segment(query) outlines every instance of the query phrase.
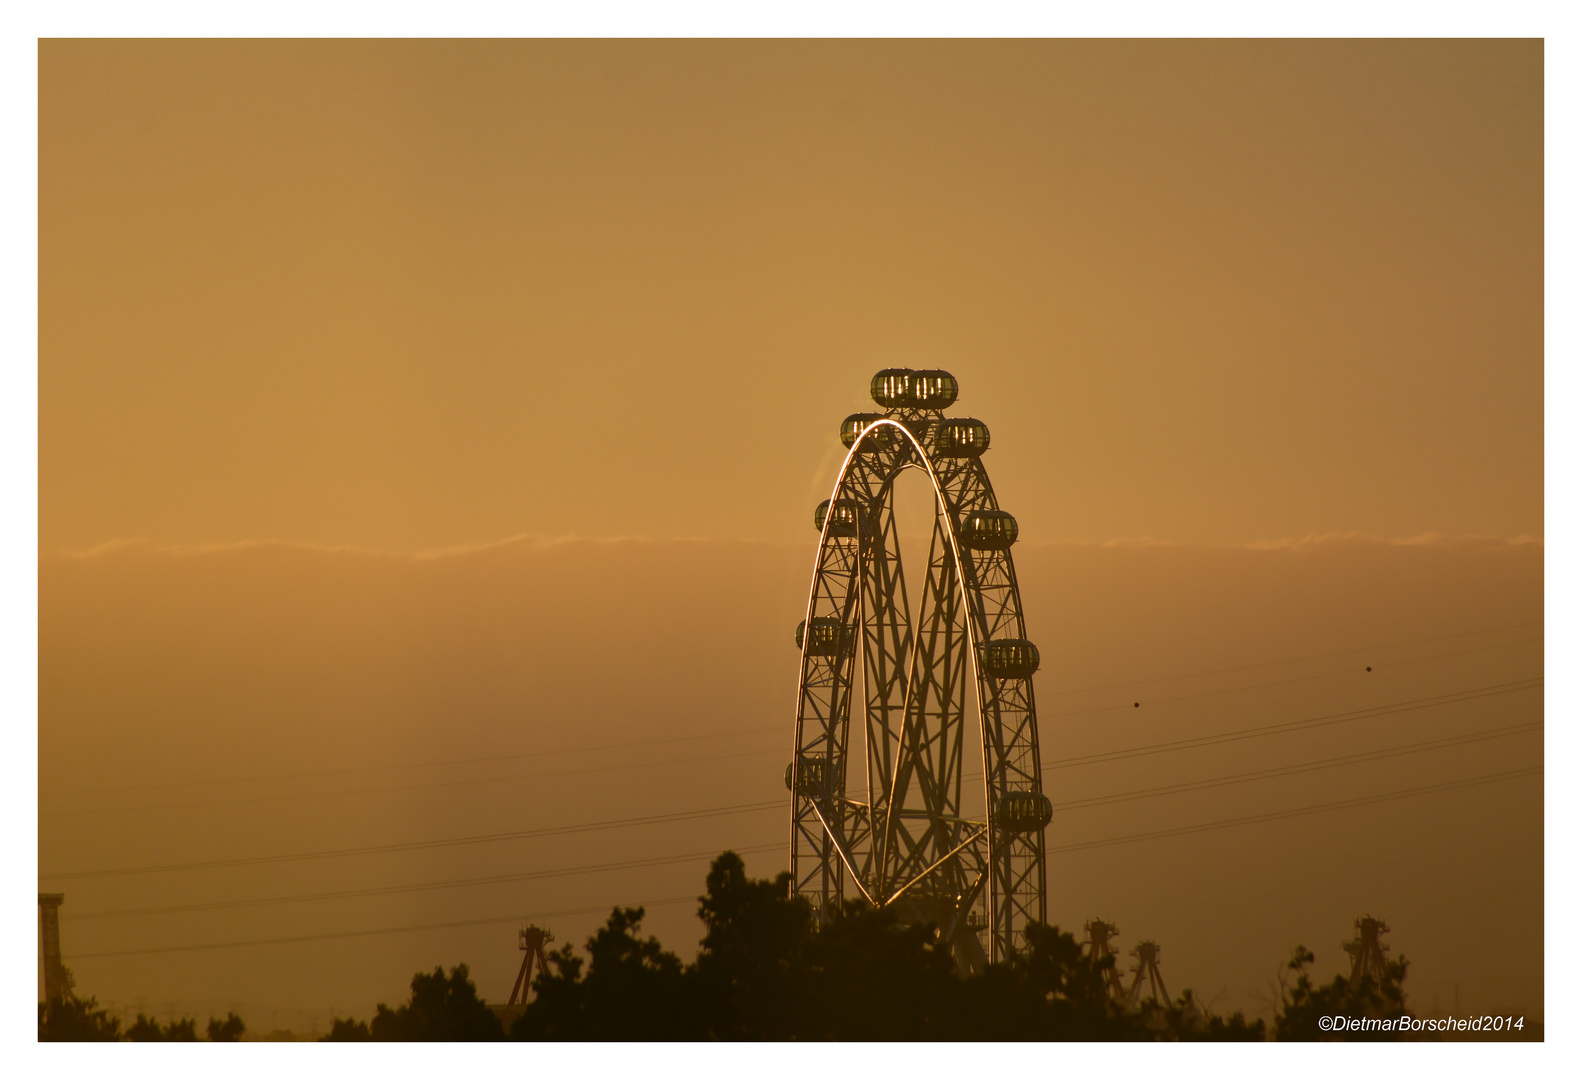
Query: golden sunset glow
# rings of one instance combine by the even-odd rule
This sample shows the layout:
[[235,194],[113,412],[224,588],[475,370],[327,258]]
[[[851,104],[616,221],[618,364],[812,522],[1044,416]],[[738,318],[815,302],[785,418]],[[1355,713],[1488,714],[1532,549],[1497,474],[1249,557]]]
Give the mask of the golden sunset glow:
[[[647,904],[645,929],[690,961],[701,933],[694,910],[710,858],[731,847],[758,878],[784,870],[798,649],[818,537],[813,518],[845,459],[842,419],[877,409],[868,380],[884,367],[944,369],[960,383],[949,416],[981,420],[1002,520],[972,526],[1013,551],[1038,679],[1051,923],[1116,922],[1124,949],[1155,939],[1170,990],[1269,1017],[1269,980],[1300,942],[1328,979],[1359,915],[1387,917],[1416,1010],[1543,1013],[1543,43],[1538,41],[75,41],[39,44],[39,892],[62,893],[61,947],[78,987],[129,1020],[142,1003],[304,1034],[402,997],[413,972],[464,961],[490,1002],[511,991],[524,919],[579,947],[617,904]],[[926,551],[933,494],[909,475],[895,493],[907,559]]]

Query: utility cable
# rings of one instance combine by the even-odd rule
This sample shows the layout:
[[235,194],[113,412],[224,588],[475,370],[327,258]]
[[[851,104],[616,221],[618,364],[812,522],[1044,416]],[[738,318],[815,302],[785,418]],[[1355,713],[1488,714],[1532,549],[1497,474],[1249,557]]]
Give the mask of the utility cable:
[[[1354,668],[1344,671],[1323,673],[1180,695],[1165,698],[1149,699],[1148,704],[1154,705],[1221,696],[1227,694],[1341,677],[1357,673]],[[1479,647],[1406,660],[1390,665],[1391,669],[1438,660],[1526,644],[1541,643],[1542,637]],[[1050,714],[1043,718],[1047,720],[1125,709],[1127,704],[1121,703]]]
[[276,938],[160,947],[144,949],[118,950],[70,954],[62,959],[76,960],[136,956],[241,947],[312,942],[375,936],[436,929],[447,929],[516,922],[604,912],[616,906],[654,908],[699,900],[696,894],[617,905],[607,904],[583,908],[489,917],[440,923],[432,923]]
[[[505,783],[538,779],[752,757],[781,753],[780,747],[760,750],[586,767],[497,777],[469,778],[324,792],[303,792],[195,802],[167,803],[128,807],[101,807],[40,811],[39,817],[73,817],[167,810],[178,810],[262,804],[317,798],[332,798],[494,783]],[[1345,673],[1321,675],[1207,692],[1174,698],[1160,699],[1158,703],[1198,698],[1340,675]],[[1091,709],[1047,715],[1042,719],[1049,721],[1064,717],[1118,709],[1124,706],[1103,706]],[[698,739],[718,736],[688,737]]]
[[[333,850],[318,852],[103,870],[40,874],[48,881],[228,867],[504,841],[565,834],[768,809],[785,806],[781,800],[674,814],[637,817],[605,822],[457,838]],[[1299,720],[1123,750],[1057,760],[1044,764],[1044,771],[1086,764],[1112,761],[1234,741],[1417,710],[1533,688],[1544,683],[1540,677],[1366,709]]]
[[[78,912],[73,918],[81,920],[225,909],[383,895],[554,878],[614,870],[643,868],[713,858],[719,853],[713,850],[577,867],[454,880],[244,900],[208,902],[139,909]],[[1056,812],[1195,791],[1451,747],[1541,730],[1543,723],[1539,721],[1322,760],[1220,777],[1053,804]],[[754,854],[782,848],[780,843],[730,848],[740,854]]]
[[1140,747],[1053,760],[1043,765],[1043,771],[1145,756],[1177,750],[1220,744],[1292,731],[1303,730],[1389,715],[1393,715],[1538,688],[1544,681],[1543,677],[1536,677],[1356,710],[1236,730],[1223,733],[1147,745]]
[[[1212,831],[1398,800],[1541,774],[1543,767],[1531,767],[1414,788],[1256,815],[1046,848],[1048,854],[1059,854]],[[71,954],[63,959],[78,960],[334,940],[437,929],[448,929],[603,912],[614,904],[593,907],[445,922],[277,938]],[[683,896],[656,900],[647,900],[626,906],[650,908],[694,901],[697,896]]]
[[1520,629],[1543,624],[1543,620],[1530,620],[1522,622],[1455,634],[1416,639],[1295,658],[1222,668],[1171,676],[1163,676],[1050,692],[1055,695],[1071,695],[1109,689],[1115,689],[1196,678],[1330,658],[1380,651],[1387,649],[1451,640],[1512,629]]
[[360,795],[520,781],[554,777],[657,767],[663,766],[734,759],[784,753],[784,746],[768,749],[611,765],[591,766],[573,769],[481,778],[476,777],[371,788],[361,788],[338,791],[301,792],[212,801],[155,804],[129,807],[110,807],[41,811],[39,817],[62,817],[113,814],[174,809],[190,809],[259,804],[315,798],[334,798]]
[[1066,853],[1205,832],[1393,801],[1540,774],[1544,771],[1540,765],[1459,780],[1292,809],[1098,840],[1045,847],[1048,854]]
[[[672,743],[734,737],[772,731],[784,731],[784,725],[777,724],[712,733],[537,751],[525,753],[312,771],[249,777],[59,790],[38,793],[41,798],[69,797],[78,795],[174,789],[241,783],[255,783],[514,760],[534,759],[546,756],[599,752]],[[1410,640],[1262,663],[1065,690],[1045,691],[1046,696],[1065,696],[1101,690],[1146,685],[1277,666],[1474,636],[1543,624],[1541,619],[1460,633]],[[1428,660],[1461,654],[1452,652],[1419,659]],[[1254,687],[1232,687],[1227,692]],[[1420,662],[1416,659],[1402,663]]]
[[[559,878],[592,873],[663,866],[716,858],[722,852],[712,850],[669,856],[663,856],[576,867],[443,881],[242,900],[205,902],[136,909],[78,912],[72,914],[73,921],[102,918],[139,916],[263,906],[376,896],[413,892]],[[738,854],[752,854],[784,849],[784,842],[746,847],[728,848]]]
[[548,836],[564,835],[669,822],[693,820],[773,809],[786,810],[785,800],[772,801],[611,820],[599,822],[451,838],[325,850],[308,852],[119,868],[106,870],[40,873],[43,880],[67,880],[235,867],[397,852],[510,841]]
[[1214,778],[1168,785],[1129,792],[1068,801],[1054,804],[1053,809],[1058,812],[1196,791],[1332,768],[1341,766],[1459,746],[1541,730],[1544,722],[1538,721],[1401,746]]
[[603,744],[481,757],[446,759],[433,761],[312,771],[261,776],[77,789],[68,789],[39,793],[41,798],[67,797],[88,794],[114,793],[277,781],[458,765],[488,763],[582,753],[590,753],[665,744],[741,736],[771,731],[782,732],[785,726],[778,724],[697,735],[632,741],[614,744]]
[[[1473,688],[1428,698],[1415,699],[1353,711],[1239,729],[1227,732],[1126,749],[1045,761],[1040,767],[1043,773],[1065,768],[1104,763],[1273,735],[1410,712],[1536,688],[1543,683],[1543,676],[1524,680]],[[982,774],[963,775],[963,781],[981,781]]]

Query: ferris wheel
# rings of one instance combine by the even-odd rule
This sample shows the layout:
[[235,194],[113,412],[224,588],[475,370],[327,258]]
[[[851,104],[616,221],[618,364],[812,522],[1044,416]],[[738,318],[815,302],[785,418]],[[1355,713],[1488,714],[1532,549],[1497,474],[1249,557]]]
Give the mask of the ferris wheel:
[[[982,460],[990,432],[981,420],[943,415],[957,398],[957,380],[942,370],[885,369],[872,379],[871,396],[886,412],[853,414],[842,423],[840,437],[849,450],[832,493],[814,512],[820,540],[805,619],[795,633],[801,661],[793,760],[785,772],[791,795],[791,866],[796,893],[808,897],[822,922],[852,898],[895,909],[906,923],[934,925],[963,973],[1013,954],[1029,919],[1045,920],[1044,830],[1053,812],[1042,790],[1032,677],[1039,665],[1039,650],[1027,639],[1011,551],[1019,533],[1016,519],[1000,509]],[[934,490],[935,524],[916,616],[908,604],[895,515],[895,481],[909,468],[927,476]],[[848,738],[855,719],[858,745]]]

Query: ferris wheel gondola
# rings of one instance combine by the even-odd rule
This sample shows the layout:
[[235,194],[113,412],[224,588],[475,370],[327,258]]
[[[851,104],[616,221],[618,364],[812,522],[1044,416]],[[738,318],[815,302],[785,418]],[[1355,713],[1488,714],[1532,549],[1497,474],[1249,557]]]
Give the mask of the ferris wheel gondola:
[[[852,414],[839,427],[847,453],[832,493],[813,515],[820,537],[807,611],[795,637],[801,656],[794,754],[785,778],[791,794],[791,864],[795,888],[825,920],[848,898],[895,909],[907,922],[933,924],[965,972],[1014,953],[1028,921],[1046,919],[1044,834],[1053,809],[1042,791],[1032,678],[1042,659],[1026,632],[1011,550],[1020,532],[1015,518],[1000,508],[981,457],[990,447],[989,427],[977,418],[944,416],[959,394],[957,382],[947,371],[886,369],[872,378],[871,397],[885,412]],[[925,579],[915,618],[908,604],[895,519],[894,482],[909,468],[928,476],[935,496],[935,523]],[[982,791],[964,792],[964,765],[981,750]],[[849,738],[855,711],[862,755],[853,756]],[[849,764],[867,775],[848,776]]]

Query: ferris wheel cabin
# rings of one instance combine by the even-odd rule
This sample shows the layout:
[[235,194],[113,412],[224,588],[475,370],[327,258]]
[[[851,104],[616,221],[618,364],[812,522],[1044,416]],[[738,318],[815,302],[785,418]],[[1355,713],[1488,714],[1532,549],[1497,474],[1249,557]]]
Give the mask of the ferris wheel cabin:
[[902,368],[883,369],[874,376],[870,386],[871,395],[874,401],[888,409],[942,410],[951,406],[957,399],[959,387],[956,379],[948,372],[937,369],[914,370]]
[[1003,551],[1009,549],[1017,540],[1019,533],[1018,523],[1010,513],[999,510],[980,510],[971,512],[963,518],[959,531],[960,540],[967,548],[986,551]]
[[1037,671],[1040,663],[1039,651],[1033,643],[1024,639],[998,639],[985,642],[982,647],[981,660],[983,671],[991,677],[1002,679],[1026,679]]

